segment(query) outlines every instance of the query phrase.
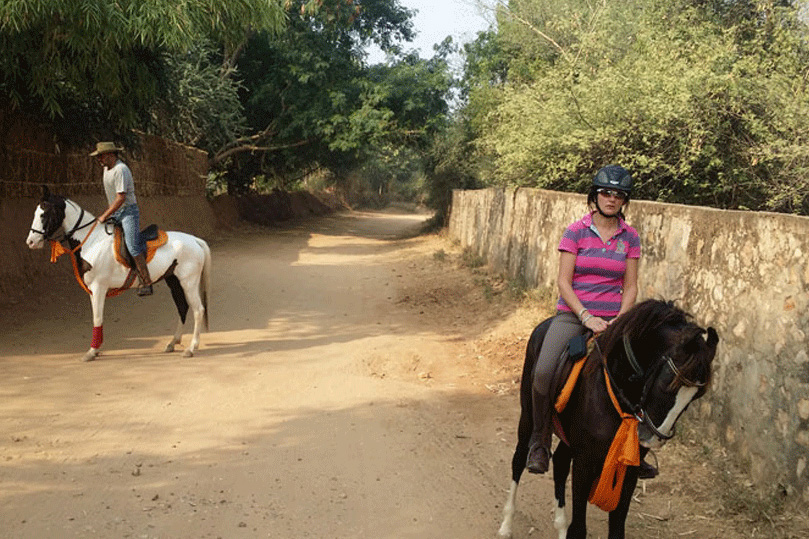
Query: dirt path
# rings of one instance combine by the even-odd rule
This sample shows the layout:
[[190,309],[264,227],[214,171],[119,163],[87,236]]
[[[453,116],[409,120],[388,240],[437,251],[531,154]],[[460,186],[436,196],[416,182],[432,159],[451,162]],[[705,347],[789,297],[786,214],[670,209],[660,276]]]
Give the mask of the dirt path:
[[[160,284],[153,299],[127,294],[108,302],[103,356],[91,364],[78,361],[89,343],[90,313],[87,299],[77,285],[56,288],[43,297],[38,286],[29,302],[2,306],[0,355],[0,536],[18,538],[82,537],[473,538],[495,536],[505,495],[518,411],[516,388],[526,336],[544,312],[510,299],[506,283],[458,263],[461,255],[438,236],[411,238],[424,216],[352,212],[276,230],[245,228],[213,240],[214,287],[210,308],[211,332],[203,335],[200,352],[191,359],[161,353],[175,322],[168,289]],[[630,517],[630,536],[657,537],[749,537],[753,525],[735,525],[682,479],[675,460],[663,476],[638,493],[637,509]],[[552,538],[550,478],[529,477],[522,483],[515,529],[519,537]],[[605,515],[591,508],[593,537],[604,537]]]

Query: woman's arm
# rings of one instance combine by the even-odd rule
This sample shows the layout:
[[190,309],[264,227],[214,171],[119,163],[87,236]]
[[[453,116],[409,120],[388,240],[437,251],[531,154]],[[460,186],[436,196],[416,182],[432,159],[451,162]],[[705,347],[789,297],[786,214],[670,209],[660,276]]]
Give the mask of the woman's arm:
[[584,306],[576,295],[572,285],[573,276],[575,267],[576,255],[566,251],[562,251],[560,256],[559,271],[557,281],[559,292],[561,297],[574,314],[578,316],[583,320],[582,324],[587,328],[597,333],[603,331],[607,326],[607,322],[599,317],[591,315],[588,311],[584,310]]
[[639,259],[635,258],[628,258],[626,261],[626,268],[624,276],[623,294],[620,309],[618,316],[622,315],[632,307],[635,303],[637,298],[638,290],[637,282],[638,274]]

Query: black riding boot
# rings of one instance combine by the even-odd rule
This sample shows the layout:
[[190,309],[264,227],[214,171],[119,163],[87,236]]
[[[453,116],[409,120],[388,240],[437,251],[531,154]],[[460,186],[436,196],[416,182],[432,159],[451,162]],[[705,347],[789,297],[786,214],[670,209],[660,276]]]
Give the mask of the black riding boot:
[[151,284],[152,283],[148,269],[145,252],[133,257],[136,267],[136,271],[140,280],[140,287],[137,292],[137,296],[145,296],[152,295],[153,292]]
[[550,450],[552,439],[552,420],[549,397],[533,392],[533,406],[534,428],[530,441],[530,447],[526,465],[529,472],[534,473],[545,473],[549,468],[550,458],[551,454]]

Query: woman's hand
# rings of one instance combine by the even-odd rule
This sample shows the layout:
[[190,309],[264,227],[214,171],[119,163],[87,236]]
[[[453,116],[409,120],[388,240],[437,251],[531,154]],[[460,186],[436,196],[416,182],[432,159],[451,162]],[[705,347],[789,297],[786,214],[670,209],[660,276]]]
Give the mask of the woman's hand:
[[608,327],[608,323],[600,317],[595,316],[591,316],[586,318],[585,322],[583,322],[583,326],[597,334],[602,332]]

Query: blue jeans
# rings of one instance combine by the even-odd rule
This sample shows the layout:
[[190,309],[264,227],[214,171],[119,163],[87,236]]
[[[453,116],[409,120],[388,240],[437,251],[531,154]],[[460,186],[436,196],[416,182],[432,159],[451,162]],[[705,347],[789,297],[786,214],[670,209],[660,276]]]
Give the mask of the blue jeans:
[[120,222],[124,231],[124,237],[126,245],[130,253],[134,257],[145,252],[146,248],[141,236],[140,229],[140,220],[139,209],[137,205],[133,204],[124,206],[115,212],[111,217]]

